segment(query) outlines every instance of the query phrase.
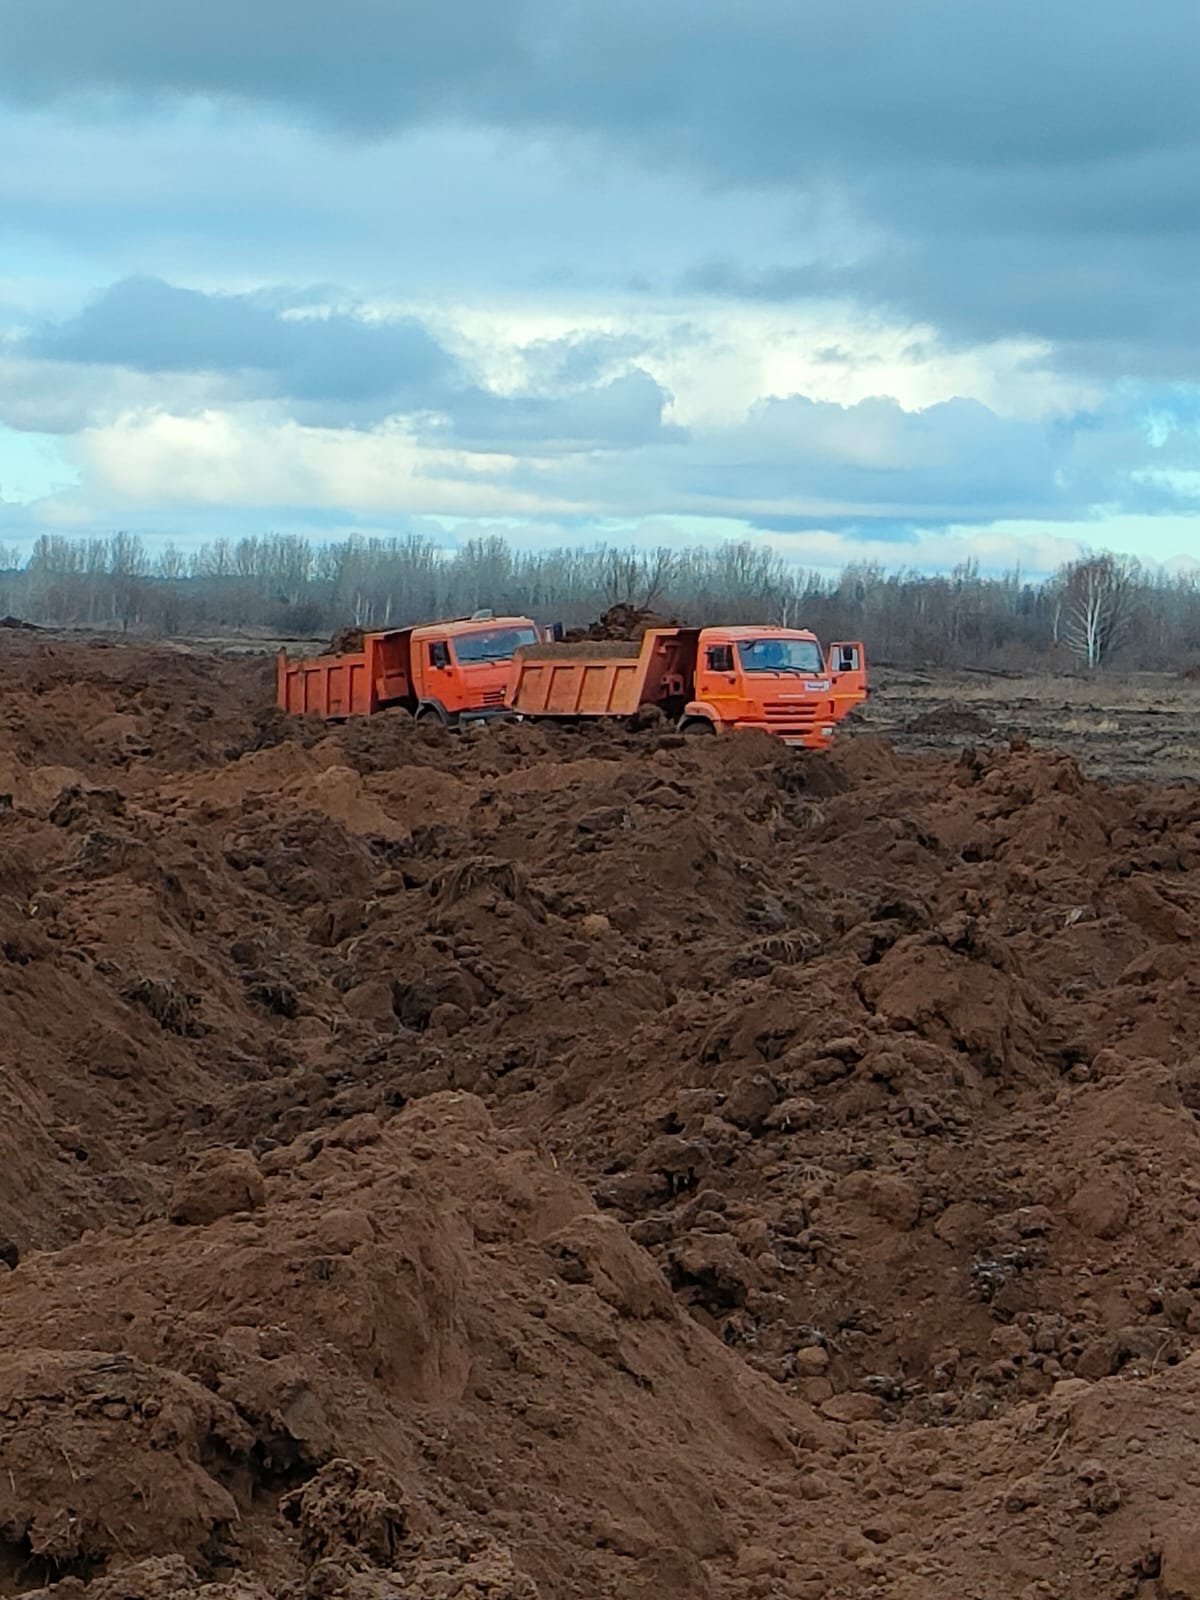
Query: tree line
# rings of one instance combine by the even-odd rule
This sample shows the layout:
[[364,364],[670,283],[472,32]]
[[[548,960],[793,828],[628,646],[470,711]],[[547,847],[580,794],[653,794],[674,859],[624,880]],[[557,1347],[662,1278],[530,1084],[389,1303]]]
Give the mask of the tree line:
[[835,577],[797,567],[769,548],[747,541],[690,549],[633,549],[601,544],[539,551],[517,549],[500,537],[479,538],[448,551],[424,536],[349,539],[320,545],[286,534],[217,541],[185,553],[170,545],[151,550],[138,536],[118,533],[107,539],[40,538],[25,561],[0,547],[0,613],[42,625],[127,631],[156,636],[209,636],[238,633],[290,640],[320,639],[343,627],[382,628],[489,609],[572,625],[588,622],[615,604],[633,605],[688,622],[766,622],[813,628],[822,639],[864,639],[873,658],[928,665],[1098,667],[1110,661],[1149,666],[1181,666],[1200,658],[1200,583],[1195,576],[1174,576],[1108,555],[1087,555],[1046,579],[983,574],[973,562],[936,576],[853,563]]

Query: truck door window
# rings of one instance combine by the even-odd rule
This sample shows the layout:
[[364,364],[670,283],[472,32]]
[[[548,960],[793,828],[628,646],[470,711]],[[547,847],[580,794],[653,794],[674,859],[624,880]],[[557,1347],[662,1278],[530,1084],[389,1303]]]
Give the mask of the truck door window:
[[726,673],[733,671],[733,650],[731,645],[710,646],[707,650],[707,666],[710,671]]
[[430,667],[441,668],[450,666],[450,654],[448,644],[444,641],[434,641],[429,644],[428,650]]
[[841,646],[838,651],[838,660],[837,671],[842,672],[852,672],[858,670],[858,650],[852,646]]

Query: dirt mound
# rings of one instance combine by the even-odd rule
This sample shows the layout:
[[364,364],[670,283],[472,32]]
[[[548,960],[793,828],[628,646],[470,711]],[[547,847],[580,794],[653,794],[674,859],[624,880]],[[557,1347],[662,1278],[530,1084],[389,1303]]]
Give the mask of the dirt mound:
[[815,1600],[1200,1595],[1189,1535],[1200,1504],[1191,1469],[1200,1382],[1200,1132],[1194,948],[1200,936],[1200,799],[1195,790],[1093,785],[1070,759],[1014,746],[918,758],[864,735],[816,758],[752,734],[695,745],[668,729],[494,727],[461,739],[379,718],[331,729],[271,711],[272,663],[13,635],[18,667],[0,691],[0,959],[6,1046],[0,1081],[0,1595],[52,1589],[73,1600],[423,1595]]
[[675,627],[683,625],[676,619],[670,619],[646,609],[642,609],[626,604],[619,604],[608,609],[594,622],[582,627],[567,630],[564,637],[567,643],[615,641],[623,641],[639,643],[647,629]]
[[[647,1258],[618,1225],[597,1215],[584,1191],[496,1130],[479,1100],[454,1094],[428,1097],[390,1121],[362,1120],[276,1148],[267,1159],[266,1210],[187,1231],[152,1221],[98,1252],[93,1241],[23,1264],[0,1296],[0,1314],[19,1379],[8,1383],[26,1421],[0,1448],[0,1471],[11,1466],[22,1487],[9,1538],[36,1559],[82,1575],[152,1555],[173,1556],[206,1577],[253,1561],[264,1576],[291,1570],[294,1523],[305,1565],[413,1569],[436,1559],[508,1571],[512,1595],[603,1591],[650,1560],[661,1544],[727,1561],[743,1536],[744,1510],[722,1511],[711,1487],[783,1472],[831,1439],[832,1432],[690,1323]],[[81,1490],[68,1534],[54,1521],[75,1469],[84,1471],[97,1509]],[[164,1482],[155,1464],[168,1439],[176,1482]],[[506,1534],[506,1551],[475,1548],[490,1528]],[[467,1538],[467,1553],[445,1552],[446,1537]],[[713,1397],[700,1412],[691,1385]]]
[[330,655],[353,654],[360,653],[364,648],[365,631],[362,627],[352,626],[338,630],[334,633],[324,654]]

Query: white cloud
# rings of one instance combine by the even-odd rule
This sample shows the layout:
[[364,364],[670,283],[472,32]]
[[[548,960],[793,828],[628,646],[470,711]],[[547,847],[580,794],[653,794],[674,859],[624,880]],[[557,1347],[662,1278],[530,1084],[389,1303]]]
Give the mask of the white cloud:
[[486,515],[572,512],[571,503],[504,487],[516,464],[512,457],[420,448],[407,429],[397,424],[368,432],[313,428],[242,413],[207,411],[193,418],[161,413],[128,415],[109,425],[82,431],[71,451],[98,497],[147,505],[329,507],[368,511]]

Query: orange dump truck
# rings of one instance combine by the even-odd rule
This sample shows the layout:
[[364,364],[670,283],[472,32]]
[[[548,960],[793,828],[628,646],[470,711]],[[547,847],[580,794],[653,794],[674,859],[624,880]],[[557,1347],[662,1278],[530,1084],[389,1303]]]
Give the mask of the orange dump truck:
[[496,618],[489,612],[478,612],[470,618],[364,634],[361,651],[292,660],[281,650],[278,661],[278,704],[284,711],[333,719],[370,714],[392,707],[404,707],[419,720],[436,720],[446,725],[506,714],[505,695],[515,650],[537,642],[536,626],[527,618]]
[[865,652],[861,643],[835,643],[825,655],[814,635],[802,629],[743,627],[648,629],[639,645],[622,643],[534,644],[520,647],[512,662],[506,703],[514,714],[530,718],[629,717],[645,705],[656,705],[686,733],[711,734],[733,729],[756,729],[774,734],[788,744],[820,749],[829,747],[837,723],[867,697]]

